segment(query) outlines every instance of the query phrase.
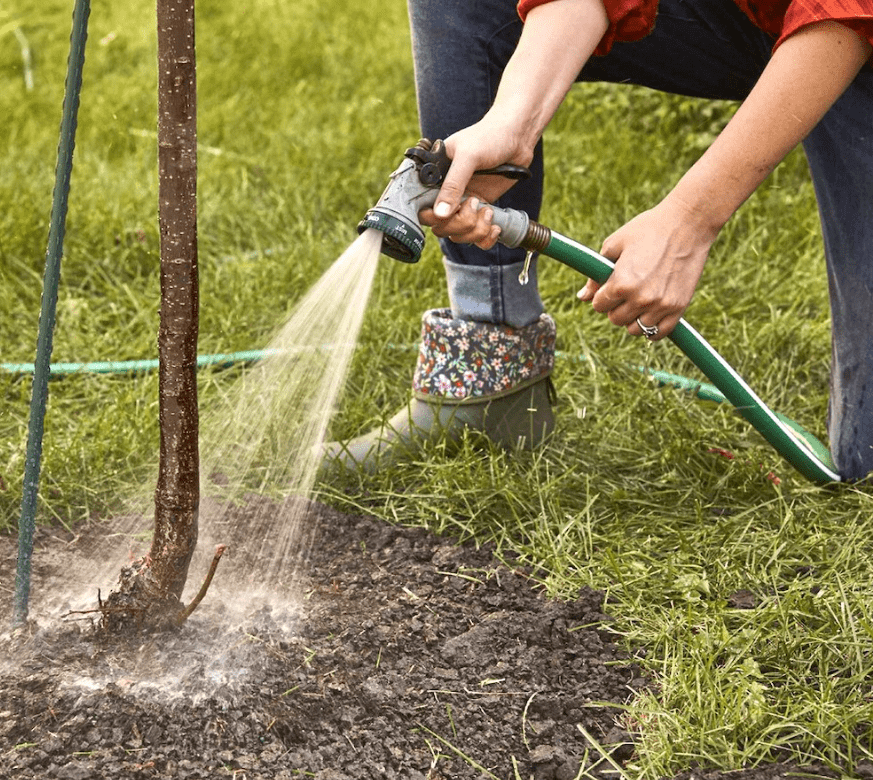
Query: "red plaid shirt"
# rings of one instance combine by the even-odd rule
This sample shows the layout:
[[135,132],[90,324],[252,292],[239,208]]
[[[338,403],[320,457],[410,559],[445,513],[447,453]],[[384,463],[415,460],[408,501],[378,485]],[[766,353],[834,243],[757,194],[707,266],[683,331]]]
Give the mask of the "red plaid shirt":
[[[774,49],[799,29],[814,22],[829,20],[838,21],[855,30],[860,35],[873,43],[873,0],[760,0],[753,2],[746,0],[734,0],[737,6],[762,30],[776,39]],[[652,31],[657,13],[658,0],[603,0],[609,19],[609,28],[594,53],[598,55],[606,54],[615,41],[631,41],[640,39]],[[518,7],[519,14],[523,20],[531,9],[551,0],[520,0]]]

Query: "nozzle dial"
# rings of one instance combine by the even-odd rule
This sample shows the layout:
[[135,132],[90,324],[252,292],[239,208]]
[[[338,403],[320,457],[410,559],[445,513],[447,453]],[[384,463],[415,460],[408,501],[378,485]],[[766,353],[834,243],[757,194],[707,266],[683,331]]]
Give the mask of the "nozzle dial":
[[424,247],[425,239],[423,232],[418,226],[401,219],[378,208],[373,208],[367,212],[357,228],[359,234],[370,228],[375,229],[383,233],[381,252],[394,259],[411,264],[418,262]]

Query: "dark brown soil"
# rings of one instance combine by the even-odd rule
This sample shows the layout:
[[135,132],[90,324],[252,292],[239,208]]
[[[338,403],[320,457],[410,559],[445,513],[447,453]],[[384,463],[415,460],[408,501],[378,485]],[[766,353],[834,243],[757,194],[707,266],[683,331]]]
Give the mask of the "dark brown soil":
[[[89,623],[53,617],[21,635],[0,640],[0,732],[0,777],[74,780],[98,778],[317,778],[321,780],[400,778],[410,780],[494,777],[502,779],[573,780],[584,769],[607,778],[617,775],[599,751],[605,749],[619,766],[633,755],[632,736],[620,724],[621,705],[648,682],[612,641],[600,594],[584,588],[572,602],[545,599],[532,574],[495,560],[491,550],[462,546],[420,530],[400,529],[312,504],[314,534],[299,585],[304,599],[283,609],[251,603],[241,623],[218,595],[205,603],[178,634],[108,638]],[[41,530],[35,556],[40,587],[62,588],[70,538],[60,530]],[[14,582],[15,539],[1,538],[0,583]],[[729,774],[749,780],[772,780],[789,774],[785,766]],[[8,627],[11,610],[3,603],[0,617]],[[244,506],[231,522],[246,523]],[[717,778],[719,773],[695,773],[694,778]]]

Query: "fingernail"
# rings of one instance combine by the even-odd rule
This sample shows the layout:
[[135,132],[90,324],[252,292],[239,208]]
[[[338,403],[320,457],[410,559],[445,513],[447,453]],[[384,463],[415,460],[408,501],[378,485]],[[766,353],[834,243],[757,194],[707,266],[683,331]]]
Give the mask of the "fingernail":
[[441,218],[445,218],[451,215],[451,208],[450,204],[444,201],[440,201],[435,205],[434,209],[434,213],[437,217]]
[[479,209],[480,203],[479,199],[475,197],[473,197],[469,199],[469,203],[472,209],[475,211]]

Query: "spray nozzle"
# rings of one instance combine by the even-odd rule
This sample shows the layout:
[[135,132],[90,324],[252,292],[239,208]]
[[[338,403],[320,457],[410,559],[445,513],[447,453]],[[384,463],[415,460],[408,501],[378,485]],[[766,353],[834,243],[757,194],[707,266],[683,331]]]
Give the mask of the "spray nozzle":
[[[404,156],[415,162],[420,182],[426,187],[440,187],[451,165],[451,161],[442,140],[432,142],[427,139],[421,139],[416,146],[407,149]],[[532,173],[526,167],[509,164],[503,164],[493,168],[477,170],[475,175],[497,175],[516,180],[528,179]]]
[[389,183],[375,206],[368,211],[358,226],[359,234],[370,228],[383,232],[382,253],[401,261],[409,263],[417,262],[423,249],[425,238],[418,217],[419,210],[433,204],[440,184],[450,163],[441,142],[433,144],[423,139],[414,147],[407,150],[399,167],[391,174]]
[[[425,238],[418,216],[419,211],[434,205],[440,187],[451,164],[443,142],[423,139],[405,151],[403,163],[391,174],[389,183],[376,205],[368,211],[357,227],[360,234],[371,227],[383,233],[381,252],[402,262],[417,263],[424,248]],[[501,226],[500,242],[510,247],[521,246],[531,226],[535,226],[524,212],[493,207],[495,215],[495,223]],[[506,164],[476,172],[481,175],[499,175],[515,179],[530,177],[530,171],[524,167]]]
[[439,187],[444,179],[451,163],[444,145],[440,139],[433,143],[426,139],[421,139],[416,146],[407,149],[404,156],[414,162],[420,183],[426,187]]

